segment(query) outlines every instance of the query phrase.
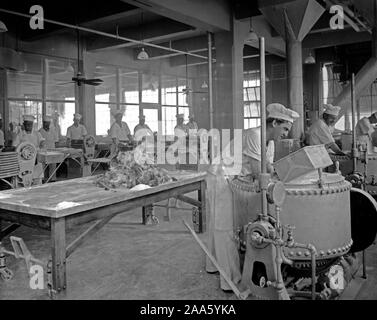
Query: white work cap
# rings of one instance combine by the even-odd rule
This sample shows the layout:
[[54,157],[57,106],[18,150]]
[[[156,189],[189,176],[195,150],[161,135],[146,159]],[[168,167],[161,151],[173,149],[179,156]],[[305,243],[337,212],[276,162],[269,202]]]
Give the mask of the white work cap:
[[324,113],[335,116],[337,117],[341,108],[338,106],[334,106],[331,104],[325,104],[324,107],[325,108]]
[[182,112],[181,114],[177,114],[176,116],[177,120],[179,118],[184,118],[184,114]]
[[80,120],[82,118],[81,114],[77,113],[74,114],[74,119],[76,119]]
[[23,115],[23,121],[29,121],[34,122],[35,118],[33,115]]
[[50,115],[46,115],[43,117],[43,121],[46,122],[51,122],[52,118]]
[[298,113],[293,110],[287,108],[283,105],[278,103],[272,103],[267,106],[268,115],[267,118],[271,118],[284,120],[293,123],[296,119],[300,117]]

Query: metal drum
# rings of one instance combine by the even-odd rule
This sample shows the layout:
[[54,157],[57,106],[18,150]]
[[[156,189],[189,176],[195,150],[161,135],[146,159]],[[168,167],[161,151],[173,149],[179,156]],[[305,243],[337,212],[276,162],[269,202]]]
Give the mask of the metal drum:
[[256,192],[257,190],[254,182],[250,181],[245,181],[234,178],[230,183],[230,187],[233,193],[233,202],[234,220],[234,224],[235,228],[241,228],[246,225],[250,222],[255,221],[261,211],[261,194]]
[[[322,173],[321,183],[317,171],[312,172],[285,183],[286,193],[286,200],[282,207],[281,218],[282,224],[295,226],[294,235],[294,240],[299,243],[314,245],[317,250],[317,254],[316,259],[319,264],[326,261],[331,261],[338,257],[343,255],[349,251],[352,245],[351,232],[350,194],[351,184],[338,174]],[[310,253],[308,250],[296,248],[284,248],[284,252],[286,256],[294,261],[294,267],[299,268],[310,268]]]

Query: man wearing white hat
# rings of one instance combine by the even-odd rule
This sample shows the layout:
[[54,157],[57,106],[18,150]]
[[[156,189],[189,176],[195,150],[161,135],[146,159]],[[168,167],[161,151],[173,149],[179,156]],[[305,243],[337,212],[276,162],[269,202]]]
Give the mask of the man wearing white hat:
[[312,125],[309,129],[308,134],[309,142],[308,140],[309,145],[317,145],[324,144],[326,148],[331,150],[334,154],[345,155],[338,146],[335,142],[331,132],[331,128],[335,125],[340,109],[340,107],[331,105],[332,104],[326,104],[322,119],[319,119],[315,122]]
[[79,113],[75,113],[73,118],[74,124],[67,128],[67,135],[66,133],[67,141],[67,146],[70,147],[71,145],[71,140],[76,140],[74,142],[83,140],[87,134],[87,131],[84,125],[80,124],[80,121],[82,117]]
[[[233,140],[225,149],[222,155],[229,155],[234,161],[241,160],[239,164],[240,169],[238,173],[234,172],[234,164],[230,167],[226,156],[224,156],[220,165],[212,165],[208,172],[207,185],[209,209],[208,238],[208,246],[210,251],[224,271],[228,274],[232,281],[237,284],[241,279],[240,258],[237,243],[234,236],[243,226],[236,224],[252,216],[256,216],[260,207],[260,198],[258,177],[261,171],[261,127],[245,129],[242,136],[242,156],[234,155],[234,143],[241,143]],[[273,103],[267,106],[268,115],[266,122],[266,138],[267,146],[266,155],[268,172],[273,173],[274,142],[286,137],[290,130],[294,121],[300,117],[298,113],[278,103]],[[228,181],[245,185],[251,190],[248,200],[251,205],[241,212],[235,211],[233,205],[233,194]],[[216,267],[206,258],[206,270],[211,273],[216,272]],[[220,287],[226,291],[231,289],[222,276],[220,276]],[[255,212],[249,212],[249,208],[255,208]]]
[[4,134],[2,130],[3,123],[2,120],[2,116],[0,112],[0,151],[2,150],[5,144],[4,138]]
[[355,127],[356,140],[361,144],[363,144],[367,146],[368,153],[372,153],[373,151],[372,135],[374,132],[373,124],[377,124],[377,112],[374,113],[368,117],[364,117],[358,121]]
[[181,114],[177,114],[176,116],[177,120],[177,124],[174,129],[174,132],[175,136],[183,136],[188,134],[188,129],[186,125],[184,123],[184,115],[183,113]]
[[43,118],[43,123],[42,127],[39,131],[43,138],[45,139],[46,143],[46,148],[51,149],[51,148],[55,148],[55,132],[51,130],[50,125],[51,125],[52,117],[48,115],[45,115]]
[[132,142],[133,140],[130,130],[126,122],[122,121],[123,115],[123,114],[122,110],[116,110],[114,114],[115,121],[112,125],[109,131],[109,134],[113,141],[113,147],[117,147],[119,143],[121,143]]
[[139,123],[135,126],[134,130],[134,134],[135,138],[137,135],[137,131],[142,130],[143,130],[143,134],[145,137],[145,134],[152,135],[153,135],[153,131],[151,130],[147,124],[145,124],[145,115],[139,115]]
[[21,143],[24,142],[29,142],[33,144],[37,149],[42,148],[44,148],[45,144],[45,140],[39,132],[33,130],[33,126],[35,118],[33,115],[23,115],[23,130],[20,131],[12,142],[12,145],[16,147]]

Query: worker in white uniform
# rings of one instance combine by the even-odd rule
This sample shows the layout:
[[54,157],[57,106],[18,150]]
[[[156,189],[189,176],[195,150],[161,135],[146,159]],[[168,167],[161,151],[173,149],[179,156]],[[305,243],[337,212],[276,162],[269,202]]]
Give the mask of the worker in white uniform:
[[[238,213],[233,211],[233,196],[228,181],[235,179],[250,181],[250,185],[254,185],[257,192],[259,184],[258,180],[261,169],[261,127],[248,129],[243,131],[242,139],[242,155],[238,155],[233,154],[234,161],[240,161],[241,168],[237,175],[234,171],[234,165],[230,167],[224,156],[220,164],[212,164],[208,172],[207,182],[208,202],[209,207],[208,242],[208,247],[210,252],[214,256],[221,267],[236,285],[241,279],[240,258],[238,250],[238,244],[234,236],[236,230],[239,226],[235,225]],[[274,103],[267,106],[268,115],[267,120],[266,133],[267,151],[266,149],[267,166],[268,172],[273,172],[272,166],[274,151],[274,142],[286,137],[290,130],[295,119],[299,117],[298,113],[278,103]],[[206,271],[212,273],[218,271],[208,258],[206,260]],[[225,292],[231,289],[227,282],[220,275],[220,286]],[[241,143],[241,141],[233,141],[226,147],[232,155],[234,145]],[[256,201],[260,201],[260,194],[255,193]]]
[[355,129],[356,139],[358,143],[366,146],[367,147],[368,153],[372,153],[373,151],[372,135],[374,132],[373,124],[377,124],[377,112],[374,113],[368,117],[364,117],[358,121],[355,127]]
[[177,120],[177,124],[174,129],[174,133],[176,137],[183,136],[187,136],[188,132],[188,128],[184,123],[184,115],[183,113],[181,114],[177,114],[176,116]]
[[66,133],[67,141],[67,146],[70,147],[71,145],[72,140],[84,140],[85,136],[88,134],[86,129],[84,125],[80,123],[82,117],[79,113],[75,113],[74,115],[73,122],[75,122],[71,126],[67,128],[67,135]]
[[309,145],[319,145],[323,144],[329,151],[330,149],[332,153],[340,155],[346,155],[338,146],[335,141],[332,135],[332,128],[335,124],[341,107],[330,105],[332,104],[326,104],[322,119],[318,119],[309,129],[308,134],[309,142],[308,140]]
[[46,148],[49,149],[55,148],[55,142],[56,138],[55,133],[53,130],[51,130],[50,124],[51,126],[52,117],[48,115],[45,115],[43,118],[43,122],[42,127],[39,131],[42,136],[45,140],[46,144]]
[[147,124],[145,124],[145,119],[146,119],[145,115],[139,115],[139,123],[135,126],[134,131],[134,135],[136,140],[138,140],[137,138],[138,134],[136,133],[140,130],[143,130],[140,134],[144,135],[142,136],[148,135],[152,135],[153,137],[153,132]]
[[61,133],[61,128],[59,124],[59,113],[55,111],[52,116],[52,121],[50,124],[50,129],[53,133],[54,131],[55,139],[56,144],[62,138]]
[[122,143],[126,143],[133,142],[133,138],[130,131],[129,127],[126,122],[122,121],[123,115],[123,111],[121,110],[117,110],[114,114],[115,121],[112,125],[109,131],[109,134],[112,139],[113,144],[112,145],[112,154],[118,150],[118,145]]
[[0,151],[4,148],[5,144],[4,138],[4,134],[2,130],[3,123],[2,118],[1,112],[0,114]]
[[37,149],[44,148],[45,146],[45,140],[40,133],[41,132],[35,131],[33,130],[33,126],[35,118],[33,115],[23,115],[23,129],[20,131],[12,142],[13,147],[17,147],[20,143],[25,142],[29,142],[33,144]]

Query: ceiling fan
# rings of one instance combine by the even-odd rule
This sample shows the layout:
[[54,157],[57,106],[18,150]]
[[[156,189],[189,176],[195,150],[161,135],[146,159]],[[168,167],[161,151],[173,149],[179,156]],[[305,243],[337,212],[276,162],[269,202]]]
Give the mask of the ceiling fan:
[[209,92],[205,91],[195,91],[189,87],[188,82],[188,67],[187,54],[185,54],[185,59],[186,77],[186,87],[179,92],[183,94],[194,93],[201,93],[205,94]]
[[77,30],[77,64],[78,70],[77,74],[73,77],[71,82],[63,83],[61,83],[61,85],[69,83],[77,83],[78,86],[81,86],[83,84],[97,86],[103,83],[103,80],[98,78],[93,78],[87,79],[84,74],[80,71],[80,36],[78,28]]

